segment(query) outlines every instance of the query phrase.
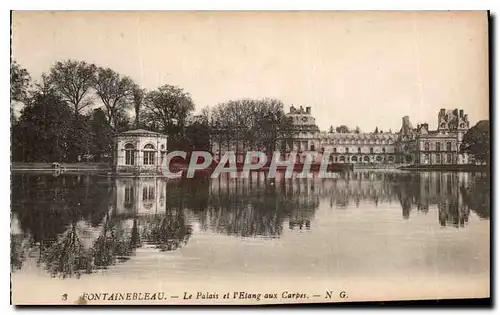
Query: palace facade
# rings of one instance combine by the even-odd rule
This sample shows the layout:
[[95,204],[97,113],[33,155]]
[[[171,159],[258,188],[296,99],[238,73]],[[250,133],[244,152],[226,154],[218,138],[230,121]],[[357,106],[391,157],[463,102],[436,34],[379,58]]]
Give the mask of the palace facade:
[[441,109],[437,116],[437,130],[429,130],[429,123],[418,124],[416,128],[412,127],[409,116],[402,117],[402,125],[399,132],[359,133],[354,132],[342,133],[328,133],[324,132],[320,133],[320,149],[331,153],[330,159],[334,162],[341,163],[368,164],[407,164],[430,165],[463,164],[469,163],[468,155],[459,153],[463,137],[470,126],[467,115],[463,110],[455,109],[451,110]]

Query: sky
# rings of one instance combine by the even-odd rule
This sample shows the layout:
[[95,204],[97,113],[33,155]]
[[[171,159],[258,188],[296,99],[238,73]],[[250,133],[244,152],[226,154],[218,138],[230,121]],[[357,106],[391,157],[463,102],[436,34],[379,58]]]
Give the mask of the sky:
[[488,21],[486,12],[361,12],[310,11],[254,12],[135,12],[73,11],[43,12],[15,11],[12,16],[12,57],[29,71],[35,81],[57,61],[69,59],[82,60],[113,69],[123,75],[129,76],[144,88],[154,89],[164,84],[177,85],[190,93],[198,111],[204,107],[235,99],[268,97],[282,100],[287,112],[290,106],[310,106],[320,129],[343,124],[369,132],[375,129],[398,131],[402,117],[408,115],[413,125],[427,121],[432,129],[437,127],[437,114],[440,108],[459,108],[469,115],[471,126],[480,120],[489,118],[488,61]]

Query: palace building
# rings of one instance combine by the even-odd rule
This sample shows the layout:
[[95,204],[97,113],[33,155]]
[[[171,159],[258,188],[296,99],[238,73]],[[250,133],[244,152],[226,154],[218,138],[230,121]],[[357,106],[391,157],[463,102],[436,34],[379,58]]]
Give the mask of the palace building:
[[418,125],[414,131],[413,144],[415,159],[416,164],[430,165],[453,164],[465,164],[469,163],[468,155],[459,153],[461,148],[462,140],[470,125],[467,114],[462,110],[455,109],[451,110],[441,109],[438,115],[438,126],[436,130],[429,130],[429,125],[426,123]]
[[321,135],[320,147],[325,151],[330,152],[330,160],[336,163],[343,163],[366,164],[370,163],[385,164],[393,164],[399,161],[399,153],[397,147],[398,135],[394,133],[356,133],[352,132],[346,133],[329,133],[323,132]]
[[335,162],[360,164],[364,163],[385,164],[407,164],[430,165],[453,164],[465,164],[469,162],[466,154],[459,153],[463,137],[469,128],[470,124],[467,116],[463,110],[455,109],[451,110],[441,109],[438,114],[438,128],[430,131],[428,123],[418,124],[416,128],[413,127],[408,116],[403,116],[401,130],[395,133],[356,133],[352,132],[346,133],[330,133],[322,132],[320,138],[320,146],[322,150],[331,152],[331,159]]

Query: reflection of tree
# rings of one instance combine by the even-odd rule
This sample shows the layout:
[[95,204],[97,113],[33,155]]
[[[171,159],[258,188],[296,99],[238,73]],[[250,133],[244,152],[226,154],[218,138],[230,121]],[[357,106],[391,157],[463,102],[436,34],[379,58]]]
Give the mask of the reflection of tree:
[[211,228],[220,233],[245,237],[259,236],[272,237],[277,237],[281,235],[285,219],[289,218],[289,226],[292,230],[295,226],[310,226],[310,220],[319,204],[318,198],[309,196],[306,192],[298,192],[291,189],[293,183],[286,183],[282,181],[276,184],[274,182],[254,183],[245,180],[244,182],[234,182],[235,187],[227,187],[228,183],[219,183],[216,190],[212,191],[208,213]]
[[190,225],[187,224],[184,214],[180,211],[167,211],[168,213],[151,215],[140,218],[141,222],[140,233],[141,240],[150,245],[153,245],[161,251],[172,251],[186,245],[192,233],[192,229]]
[[23,264],[27,257],[28,253],[28,245],[29,247],[28,239],[23,236],[23,235],[11,233],[10,240],[10,257],[11,271],[20,270]]
[[64,278],[74,276],[79,277],[83,273],[90,273],[92,270],[92,258],[82,241],[84,237],[85,232],[78,223],[73,223],[67,227],[66,231],[61,234],[45,251],[42,256],[42,260],[46,265],[46,269],[50,272],[52,276],[60,276]]
[[466,187],[462,186],[460,190],[463,197],[464,202],[467,206],[467,207],[476,212],[479,217],[485,219],[490,219],[490,197],[491,189],[490,185],[491,177],[485,174],[481,174],[476,176],[470,185]]
[[114,220],[107,215],[103,224],[102,223],[101,232],[92,247],[93,263],[96,269],[101,269],[113,265],[118,261],[124,261],[129,259],[128,257],[132,255],[136,247],[135,244],[136,240],[133,239],[136,233],[132,227],[131,239],[128,239],[128,235],[122,225],[123,221],[121,220]]
[[67,226],[81,219],[87,219],[93,226],[97,226],[107,212],[110,195],[106,185],[96,185],[90,177],[78,176],[62,176],[55,178],[51,176],[19,175],[13,175],[12,180],[12,212],[16,214],[19,219],[21,230],[32,235],[34,243],[40,244],[54,241],[58,235],[64,232]]

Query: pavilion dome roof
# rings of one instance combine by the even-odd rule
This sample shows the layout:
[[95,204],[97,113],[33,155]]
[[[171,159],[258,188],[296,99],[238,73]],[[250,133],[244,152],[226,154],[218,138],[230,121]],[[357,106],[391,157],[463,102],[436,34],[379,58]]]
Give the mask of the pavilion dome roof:
[[160,133],[143,129],[133,129],[135,130],[131,130],[120,133],[120,135],[142,135],[146,134],[151,135],[155,135],[166,136]]

